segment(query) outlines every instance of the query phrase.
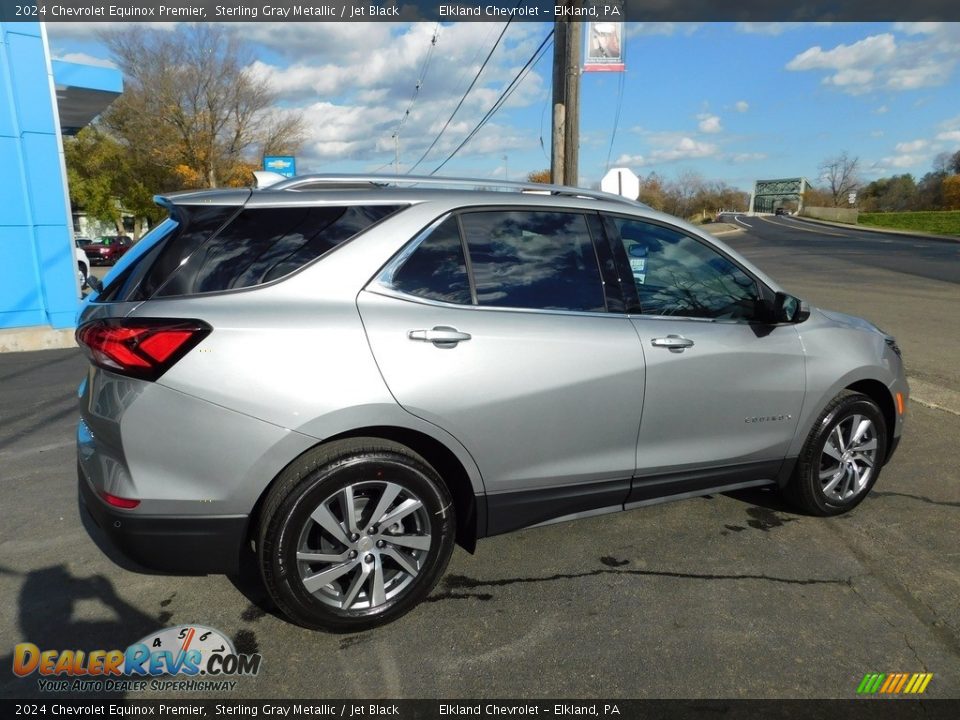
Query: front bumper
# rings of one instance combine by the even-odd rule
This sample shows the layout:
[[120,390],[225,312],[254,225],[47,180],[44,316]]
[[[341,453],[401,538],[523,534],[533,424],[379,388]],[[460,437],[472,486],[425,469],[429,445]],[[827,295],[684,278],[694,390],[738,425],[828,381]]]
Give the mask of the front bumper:
[[248,516],[174,516],[138,515],[133,511],[116,509],[106,504],[94,491],[78,462],[79,501],[82,511],[87,513],[115,547],[128,558],[148,569],[185,574],[234,573],[238,571],[247,533]]

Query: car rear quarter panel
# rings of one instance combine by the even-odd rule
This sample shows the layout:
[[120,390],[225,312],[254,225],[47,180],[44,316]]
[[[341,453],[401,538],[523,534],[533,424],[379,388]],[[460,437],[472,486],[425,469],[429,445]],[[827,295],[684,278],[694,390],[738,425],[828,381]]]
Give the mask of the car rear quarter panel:
[[115,495],[141,499],[137,514],[209,515],[247,515],[263,489],[263,477],[273,478],[290,460],[316,443],[314,439],[221,407],[155,383],[122,377],[96,368],[88,376],[80,402],[82,422],[78,434],[78,460],[96,490],[104,490]]

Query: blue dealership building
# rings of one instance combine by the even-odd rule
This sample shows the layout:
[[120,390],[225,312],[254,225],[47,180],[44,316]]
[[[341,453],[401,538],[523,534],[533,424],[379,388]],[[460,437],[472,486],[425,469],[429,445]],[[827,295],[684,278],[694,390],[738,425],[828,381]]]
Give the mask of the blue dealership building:
[[64,161],[62,135],[75,133],[103,111],[122,91],[122,75],[118,69],[51,60],[44,24],[31,22],[0,22],[0,255],[3,259],[0,286],[0,351],[70,346],[81,295],[75,256],[72,219]]

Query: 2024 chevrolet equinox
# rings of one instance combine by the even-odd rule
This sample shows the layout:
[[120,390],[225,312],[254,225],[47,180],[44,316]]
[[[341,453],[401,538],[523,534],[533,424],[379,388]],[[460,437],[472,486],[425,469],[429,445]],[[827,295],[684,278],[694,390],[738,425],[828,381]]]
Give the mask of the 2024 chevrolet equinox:
[[81,502],[118,548],[142,565],[175,572],[229,572],[253,549],[265,584],[276,605],[297,624],[336,631],[357,630],[393,620],[425,598],[445,570],[455,542],[472,551],[477,539],[531,526],[737,488],[776,484],[806,513],[835,516],[856,506],[870,490],[901,437],[908,391],[897,342],[863,319],[808,307],[739,255],[694,227],[618,196],[559,186],[500,185],[506,192],[450,179],[304,175],[255,189],[206,191],[157,198],[170,216],[122,258],[82,309],[77,337],[92,363],[79,391],[78,465]]

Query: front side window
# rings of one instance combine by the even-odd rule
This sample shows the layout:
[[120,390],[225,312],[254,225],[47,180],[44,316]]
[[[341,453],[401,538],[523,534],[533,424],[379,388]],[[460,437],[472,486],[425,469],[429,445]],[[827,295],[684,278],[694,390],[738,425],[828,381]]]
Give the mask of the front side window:
[[604,293],[597,259],[584,214],[570,212],[524,211],[489,211],[464,213],[460,218],[470,257],[478,305],[485,306],[601,312],[605,311]]
[[647,222],[617,217],[612,219],[619,233],[638,295],[642,314],[737,320],[750,320],[755,317],[759,299],[758,283],[726,257],[704,244],[677,230]]

